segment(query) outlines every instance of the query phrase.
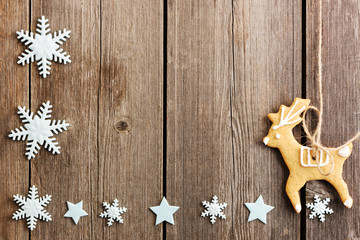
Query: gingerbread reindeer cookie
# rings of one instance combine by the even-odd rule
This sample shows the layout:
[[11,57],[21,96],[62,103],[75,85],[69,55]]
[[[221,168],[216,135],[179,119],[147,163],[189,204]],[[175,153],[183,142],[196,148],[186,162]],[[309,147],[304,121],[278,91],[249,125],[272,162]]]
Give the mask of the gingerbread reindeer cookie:
[[[352,149],[352,143],[345,145],[340,149],[326,149],[317,151],[318,156],[318,160],[315,160],[313,149],[302,145],[294,138],[292,130],[295,126],[302,122],[301,114],[305,111],[311,101],[307,99],[296,98],[290,107],[281,105],[279,112],[268,114],[268,118],[272,121],[272,125],[267,136],[263,139],[264,145],[274,148],[278,148],[290,172],[286,185],[286,192],[297,214],[301,211],[301,205],[299,191],[307,181],[314,180],[325,180],[334,186],[340,196],[342,201],[347,208],[352,208],[353,200],[349,194],[347,185],[342,177],[343,165],[346,159],[350,156]],[[323,174],[324,171],[329,174]]]

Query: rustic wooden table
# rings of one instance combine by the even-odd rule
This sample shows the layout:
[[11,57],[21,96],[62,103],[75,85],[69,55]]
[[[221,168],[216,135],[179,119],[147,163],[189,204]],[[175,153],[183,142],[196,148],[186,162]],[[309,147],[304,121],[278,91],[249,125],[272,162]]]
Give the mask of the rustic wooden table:
[[[316,0],[296,1],[255,0],[0,0],[1,66],[0,105],[1,159],[0,178],[0,239],[140,239],[360,239],[360,196],[359,192],[360,144],[355,142],[353,153],[344,165],[344,175],[355,203],[351,210],[346,209],[334,189],[327,182],[309,182],[301,192],[302,203],[311,201],[315,193],[332,199],[330,205],[336,213],[327,216],[324,224],[307,218],[309,212],[295,213],[285,192],[285,187],[288,171],[278,151],[264,146],[262,140],[270,125],[267,114],[278,110],[280,104],[290,105],[296,96],[310,98],[313,104],[318,104],[315,76],[317,69],[316,48],[318,32],[318,6]],[[324,115],[323,140],[324,145],[339,145],[360,128],[360,54],[359,23],[360,1],[323,0]],[[25,156],[25,142],[12,142],[7,136],[11,130],[20,125],[16,106],[27,106],[36,112],[42,101],[50,100],[54,106],[53,113],[54,119],[66,119],[71,125],[69,130],[57,136],[61,149],[61,155],[53,155],[42,148],[34,160],[28,161]],[[35,63],[21,67],[16,64],[17,58],[26,47],[17,40],[15,32],[22,29],[34,31],[37,21],[42,15],[48,18],[52,31],[66,28],[72,31],[70,39],[62,46],[71,56],[72,63],[65,65],[53,63],[51,73],[46,79],[41,79]],[[35,230],[29,233],[25,220],[15,221],[10,218],[18,207],[11,196],[18,193],[25,195],[33,183],[39,188],[40,195],[51,194],[53,199],[46,209],[53,215],[53,221],[48,223],[39,221]],[[229,204],[225,211],[227,218],[211,225],[208,219],[201,218],[202,200],[210,200],[214,194]],[[117,197],[122,205],[128,208],[123,224],[106,225],[106,220],[99,218],[104,200],[110,202]],[[175,214],[175,225],[155,225],[155,215],[149,210],[150,206],[158,205],[165,194],[171,205],[181,206]],[[266,203],[276,208],[267,215],[267,226],[258,221],[247,223],[248,211],[243,203],[255,201],[261,193]],[[90,216],[81,218],[78,225],[63,216],[67,210],[66,201],[77,202],[84,199],[84,208]]]

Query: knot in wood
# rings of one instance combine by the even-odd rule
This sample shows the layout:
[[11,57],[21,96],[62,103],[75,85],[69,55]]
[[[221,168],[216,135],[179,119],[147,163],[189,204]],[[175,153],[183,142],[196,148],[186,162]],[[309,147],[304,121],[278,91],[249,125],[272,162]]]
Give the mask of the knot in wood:
[[118,132],[126,133],[129,132],[129,126],[128,122],[121,120],[119,122],[118,120],[115,124],[115,130]]

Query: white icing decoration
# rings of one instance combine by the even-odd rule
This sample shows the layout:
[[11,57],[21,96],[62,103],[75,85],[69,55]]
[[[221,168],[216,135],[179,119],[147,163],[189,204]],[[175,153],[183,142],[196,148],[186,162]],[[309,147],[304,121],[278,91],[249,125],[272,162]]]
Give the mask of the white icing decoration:
[[347,208],[351,208],[353,203],[353,200],[351,199],[347,199],[344,203],[344,204]]
[[[305,146],[302,146],[300,152],[300,162],[301,166],[306,167],[317,167],[317,163],[313,164],[309,161],[312,159],[311,154],[311,150],[313,149]],[[320,151],[320,158],[319,163],[321,168],[322,167],[326,166],[329,162],[329,156],[327,153],[326,156],[325,162],[323,162],[323,152],[322,150],[318,150]],[[307,163],[304,163],[304,160],[303,151],[307,150]]]
[[267,145],[269,141],[269,137],[265,137],[263,140],[264,144]]
[[338,151],[338,155],[342,157],[346,157],[350,155],[350,148],[347,146],[344,147]]
[[298,120],[289,121],[299,114],[304,110],[305,110],[305,108],[304,106],[295,113],[291,115],[292,112],[296,105],[297,105],[298,101],[296,101],[293,106],[285,117],[285,119],[283,115],[284,113],[284,107],[281,108],[281,116],[279,124],[274,126],[273,127],[274,130],[279,128],[280,127],[285,125],[289,125],[297,122],[302,119],[296,119]]
[[276,134],[275,138],[276,137],[278,139],[280,139],[281,135],[280,134]]

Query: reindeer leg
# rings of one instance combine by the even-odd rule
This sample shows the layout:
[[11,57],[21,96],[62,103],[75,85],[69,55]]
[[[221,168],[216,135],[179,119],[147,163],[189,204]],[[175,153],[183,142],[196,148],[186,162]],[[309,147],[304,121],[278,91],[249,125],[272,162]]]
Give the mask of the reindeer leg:
[[286,188],[286,192],[294,208],[297,213],[300,213],[301,209],[301,203],[300,201],[299,190],[303,187],[306,182],[306,181],[301,180],[290,175],[287,181]]
[[348,189],[346,182],[343,180],[341,176],[336,178],[327,179],[328,182],[333,185],[339,194],[342,201],[347,208],[351,208],[353,204],[353,200],[350,195]]

